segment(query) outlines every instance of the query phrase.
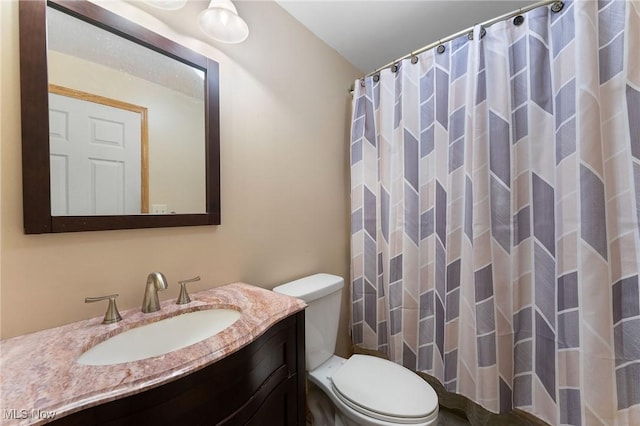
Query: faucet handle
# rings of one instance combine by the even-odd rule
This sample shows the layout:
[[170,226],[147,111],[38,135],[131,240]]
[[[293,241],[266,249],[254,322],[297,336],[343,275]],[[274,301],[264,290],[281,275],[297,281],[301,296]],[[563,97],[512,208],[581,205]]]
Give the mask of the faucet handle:
[[96,297],[85,297],[85,303],[90,303],[104,300],[109,299],[109,304],[102,323],[105,324],[111,324],[123,320],[117,308],[115,299],[120,295],[117,294],[111,294],[111,295]]
[[181,281],[177,281],[180,286],[180,291],[178,299],[176,303],[177,304],[186,304],[191,302],[191,300],[186,289],[186,284],[192,282],[198,281],[202,278],[199,276],[193,278]]

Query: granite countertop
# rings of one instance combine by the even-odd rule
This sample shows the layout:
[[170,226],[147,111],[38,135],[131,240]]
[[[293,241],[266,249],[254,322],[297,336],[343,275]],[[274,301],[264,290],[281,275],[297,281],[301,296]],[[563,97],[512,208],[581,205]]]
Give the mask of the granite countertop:
[[[121,312],[123,320],[114,324],[102,325],[103,316],[0,341],[0,423],[9,425],[44,424],[54,419],[49,418],[53,414],[58,418],[86,408],[138,393],[189,374],[215,362],[249,344],[277,322],[305,308],[303,301],[243,283],[235,283],[191,294],[192,302],[186,305],[176,305],[174,300],[163,301],[159,312],[144,314],[137,308]],[[137,361],[105,366],[81,365],[75,361],[84,351],[112,336],[134,327],[158,321],[178,314],[211,308],[231,308],[241,311],[241,317],[228,328],[205,340],[164,355]]]

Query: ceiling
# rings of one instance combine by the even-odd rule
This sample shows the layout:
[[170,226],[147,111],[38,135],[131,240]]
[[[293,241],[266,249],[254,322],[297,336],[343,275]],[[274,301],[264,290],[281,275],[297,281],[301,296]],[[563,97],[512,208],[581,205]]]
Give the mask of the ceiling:
[[[107,31],[52,8],[47,13],[47,46],[49,50],[48,63],[50,68],[67,73],[70,67],[69,60],[52,52],[76,58],[73,67],[99,73],[97,65],[122,73],[137,77],[180,92],[185,95],[202,101],[204,97],[204,72]],[[85,60],[92,64],[82,65]]]
[[[354,0],[274,0],[297,20],[338,52],[364,74],[368,73],[426,45],[474,25],[534,3],[530,0],[376,0],[369,1]],[[149,13],[181,33],[208,42],[212,42],[195,25],[197,14],[209,5],[207,0],[190,0],[182,10],[169,12],[156,9],[139,0],[128,0],[137,7]],[[241,15],[248,2],[257,0],[233,0]],[[251,21],[248,24],[251,38]]]
[[518,9],[536,2],[524,0],[426,0],[418,1],[388,0],[362,1],[354,0],[332,1],[323,1],[275,0],[289,13],[347,59],[364,74],[368,73],[416,50],[431,43],[477,24]]

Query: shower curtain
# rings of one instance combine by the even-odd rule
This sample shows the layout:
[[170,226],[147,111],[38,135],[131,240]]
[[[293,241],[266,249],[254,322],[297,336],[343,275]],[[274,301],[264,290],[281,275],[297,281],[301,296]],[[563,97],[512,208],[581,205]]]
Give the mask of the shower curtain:
[[449,392],[456,392],[497,414],[521,408],[551,424],[592,425],[640,425],[640,138],[640,1],[567,1],[559,13],[542,6],[523,15],[524,22],[504,21],[485,29],[478,25],[470,36],[463,36],[407,60],[355,84],[351,135],[351,243],[352,337],[355,345],[384,352],[395,362],[436,377]]

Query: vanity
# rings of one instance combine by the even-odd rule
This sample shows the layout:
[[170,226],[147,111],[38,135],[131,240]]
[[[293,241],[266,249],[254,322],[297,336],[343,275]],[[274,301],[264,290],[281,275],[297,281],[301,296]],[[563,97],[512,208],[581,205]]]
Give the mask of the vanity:
[[[106,326],[99,317],[1,341],[0,346],[1,379],[0,388],[0,408],[2,412],[2,424],[68,424],[77,425],[120,424],[259,425],[305,425],[304,301],[296,299],[243,283],[235,283],[192,294],[192,303],[177,306],[174,300],[162,301],[160,311],[145,315],[137,308],[122,312],[122,321]],[[112,337],[141,326],[155,323],[184,314],[212,309],[232,309],[241,313],[236,321],[216,334],[189,346],[155,357],[108,365],[83,365],[77,359],[88,350]]]

